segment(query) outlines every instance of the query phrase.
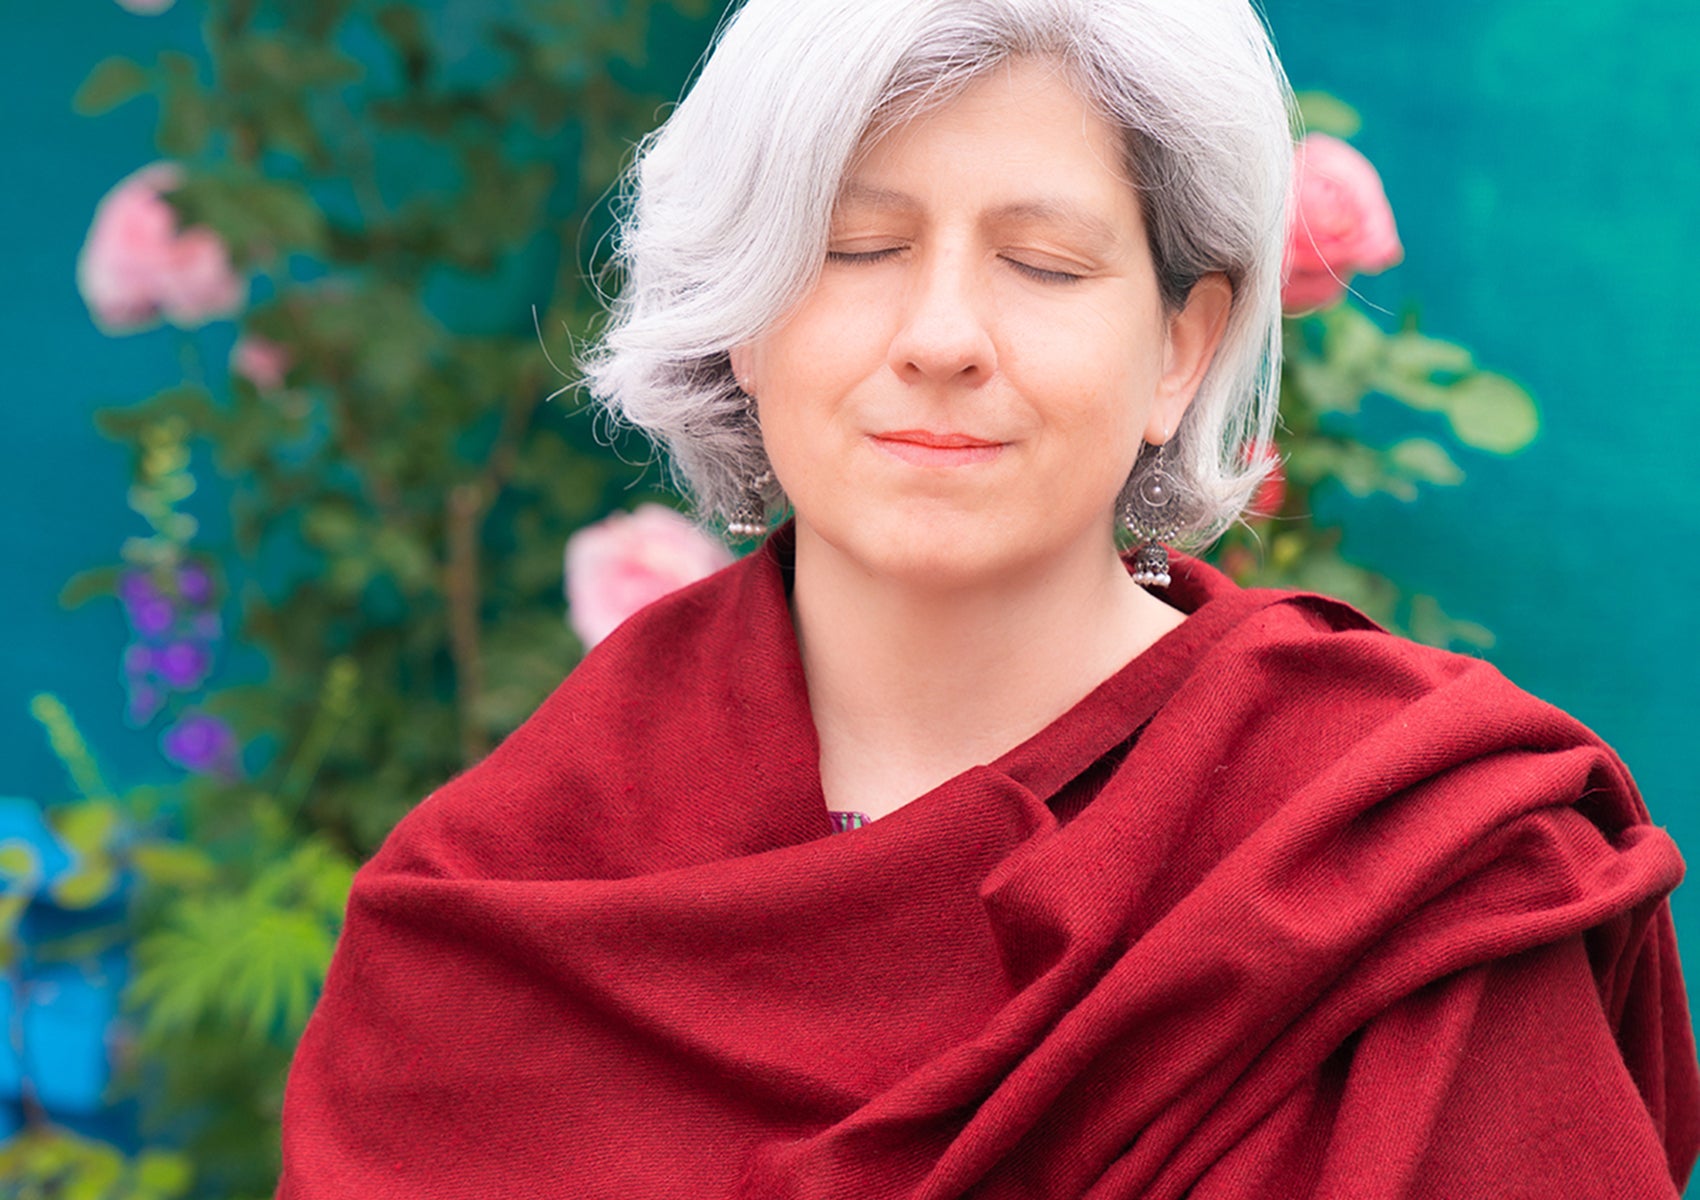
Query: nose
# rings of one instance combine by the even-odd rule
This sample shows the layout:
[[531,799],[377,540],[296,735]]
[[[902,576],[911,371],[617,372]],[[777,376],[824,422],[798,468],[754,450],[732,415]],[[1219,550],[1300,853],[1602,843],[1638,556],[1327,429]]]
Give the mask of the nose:
[[899,327],[891,342],[888,363],[893,372],[908,382],[960,383],[978,385],[991,377],[996,368],[996,349],[988,326],[987,293],[966,248],[939,247],[917,256],[905,288]]

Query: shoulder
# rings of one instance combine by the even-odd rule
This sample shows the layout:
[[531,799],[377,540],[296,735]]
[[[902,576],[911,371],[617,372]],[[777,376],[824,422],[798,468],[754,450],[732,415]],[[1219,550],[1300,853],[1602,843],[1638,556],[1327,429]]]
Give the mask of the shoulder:
[[1351,699],[1375,706],[1406,702],[1459,682],[1504,678],[1490,663],[1479,657],[1424,644],[1394,633],[1350,603],[1317,591],[1288,587],[1242,587],[1214,565],[1189,555],[1178,555],[1175,568],[1175,588],[1186,608],[1205,617],[1214,639],[1208,658],[1209,674],[1249,689],[1279,688],[1285,701],[1327,703]]
[[1223,769],[1248,770],[1288,780],[1289,790],[1308,780],[1329,779],[1339,788],[1409,786],[1442,774],[1479,774],[1481,787],[1492,788],[1491,780],[1572,780],[1571,801],[1590,795],[1612,798],[1590,813],[1603,827],[1651,822],[1627,766],[1608,744],[1576,717],[1515,684],[1485,658],[1421,643],[1388,630],[1354,606],[1332,597],[1297,589],[1246,589],[1249,611],[1212,645],[1164,715],[1208,738],[1207,752]]
[[623,872],[621,862],[586,862],[587,828],[594,822],[598,844],[619,847],[625,827],[635,855],[666,841],[669,821],[683,828],[705,819],[700,806],[686,806],[681,783],[692,770],[725,769],[747,753],[751,732],[785,726],[784,645],[775,650],[775,622],[789,622],[782,587],[759,555],[752,555],[666,596],[635,614],[591,650],[532,714],[485,758],[432,791],[400,820],[367,867],[373,872],[515,879]]

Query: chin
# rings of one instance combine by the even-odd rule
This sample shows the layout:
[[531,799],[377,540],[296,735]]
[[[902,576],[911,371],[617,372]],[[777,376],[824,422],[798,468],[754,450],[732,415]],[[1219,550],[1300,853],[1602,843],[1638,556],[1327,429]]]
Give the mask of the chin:
[[950,590],[982,586],[1005,576],[1032,559],[1032,549],[1006,513],[913,512],[887,511],[878,515],[866,512],[838,527],[819,528],[819,537],[865,572],[888,581],[927,590]]

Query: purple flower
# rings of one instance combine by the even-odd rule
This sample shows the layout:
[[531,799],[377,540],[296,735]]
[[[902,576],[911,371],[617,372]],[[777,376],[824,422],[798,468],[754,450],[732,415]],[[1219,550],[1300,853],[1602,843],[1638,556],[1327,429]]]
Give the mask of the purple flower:
[[212,597],[212,579],[205,567],[197,563],[188,563],[179,570],[177,577],[177,588],[180,595],[191,604],[198,606],[205,606]]
[[131,570],[122,573],[117,586],[117,594],[126,605],[133,605],[143,603],[151,599],[158,598],[160,594],[149,573],[143,570]]
[[145,725],[157,715],[165,700],[165,695],[162,690],[146,682],[134,682],[129,690],[126,719],[131,726],[138,728]]
[[123,656],[123,665],[125,673],[133,680],[146,675],[154,669],[155,661],[153,648],[147,645],[133,642],[125,648]]
[[205,679],[211,668],[211,656],[202,645],[191,641],[177,641],[168,644],[152,654],[154,669],[165,683],[178,691],[187,691],[198,687]]
[[218,718],[205,714],[193,713],[184,716],[161,735],[161,749],[166,758],[190,771],[202,774],[217,774],[233,778],[236,774],[236,741],[233,733],[227,724]]
[[190,621],[190,636],[209,642],[217,641],[222,635],[222,622],[218,613],[208,613],[195,614]]
[[176,618],[176,612],[169,599],[161,592],[145,572],[130,572],[121,577],[117,591],[126,609],[132,627],[143,635],[157,635],[169,630]]
[[130,620],[137,632],[146,635],[159,635],[170,629],[176,618],[176,613],[170,602],[162,597],[133,607],[130,611]]

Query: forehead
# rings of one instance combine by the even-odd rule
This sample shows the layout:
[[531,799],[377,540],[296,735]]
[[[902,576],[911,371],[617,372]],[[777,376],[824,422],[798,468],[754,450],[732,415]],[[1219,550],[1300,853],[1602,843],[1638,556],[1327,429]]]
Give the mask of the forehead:
[[1040,229],[1104,248],[1143,241],[1144,214],[1124,133],[1083,97],[1059,62],[1017,55],[925,103],[897,108],[868,130],[837,190],[834,216],[841,221],[889,214],[912,220],[966,218],[985,229],[1015,226]]

